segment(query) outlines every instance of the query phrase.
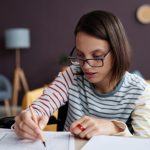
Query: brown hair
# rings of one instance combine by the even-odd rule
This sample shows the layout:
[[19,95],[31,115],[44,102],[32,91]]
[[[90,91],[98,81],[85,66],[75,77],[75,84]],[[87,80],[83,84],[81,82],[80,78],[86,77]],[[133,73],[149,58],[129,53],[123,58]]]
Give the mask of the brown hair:
[[124,74],[129,68],[130,64],[130,47],[124,28],[121,22],[118,17],[109,12],[103,11],[101,11],[97,10],[99,11],[94,11],[86,14],[82,16],[77,24],[77,25],[74,32],[75,36],[76,36],[78,32],[84,32],[94,37],[104,40],[108,41],[113,58],[114,64],[113,62],[112,71],[112,81],[120,80]]

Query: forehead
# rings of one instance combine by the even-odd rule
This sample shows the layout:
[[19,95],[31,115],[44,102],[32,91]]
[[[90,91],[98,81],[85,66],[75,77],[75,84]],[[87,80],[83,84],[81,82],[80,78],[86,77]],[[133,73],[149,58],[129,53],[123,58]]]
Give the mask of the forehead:
[[81,52],[85,53],[86,51],[86,53],[91,52],[107,52],[109,49],[109,43],[107,41],[100,39],[97,38],[89,35],[83,32],[79,32],[76,36],[76,49]]
[[87,53],[94,54],[92,53],[96,54],[100,54],[107,53],[105,52],[109,50],[101,49],[94,49],[82,50],[81,48],[81,50],[77,48],[75,48],[75,49],[77,53],[80,53],[89,54]]

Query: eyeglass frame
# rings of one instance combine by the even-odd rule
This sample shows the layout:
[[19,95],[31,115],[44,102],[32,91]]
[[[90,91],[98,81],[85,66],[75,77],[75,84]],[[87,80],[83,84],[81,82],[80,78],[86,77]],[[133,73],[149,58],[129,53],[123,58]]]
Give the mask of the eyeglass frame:
[[[74,57],[72,57],[74,51],[76,47],[74,46],[70,53],[70,54],[68,58],[71,62],[71,64],[76,65],[72,63],[71,59],[77,59],[83,62],[83,63],[82,67],[85,63],[86,61],[88,65],[92,67],[103,67],[104,65],[104,61],[105,57],[109,54],[110,50],[108,50],[108,52],[99,58],[95,59],[85,59]],[[103,63],[102,64],[101,66],[93,66],[90,64],[89,64],[88,60],[99,60]],[[80,65],[79,63],[78,65]]]

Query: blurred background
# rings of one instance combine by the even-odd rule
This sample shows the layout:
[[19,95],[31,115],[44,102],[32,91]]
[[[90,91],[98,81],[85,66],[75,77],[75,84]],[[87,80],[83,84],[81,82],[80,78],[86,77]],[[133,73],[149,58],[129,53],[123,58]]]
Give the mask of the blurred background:
[[[63,0],[65,1],[57,0],[11,0],[13,1],[7,0],[3,1],[1,0],[0,3],[0,74],[1,74],[8,78],[12,86],[12,92],[14,84],[13,81],[14,80],[15,60],[15,51],[6,49],[5,44],[4,33],[7,29],[12,28],[19,28],[21,27],[30,29],[31,46],[27,49],[20,49],[21,59],[21,66],[23,69],[29,86],[29,90],[33,90],[44,86],[49,83],[55,78],[62,67],[66,62],[66,58],[69,53],[74,45],[74,29],[78,20],[83,14],[93,10],[97,10],[98,9],[110,11],[119,17],[124,25],[126,31],[132,48],[132,63],[130,71],[138,70],[142,74],[145,79],[150,79],[149,63],[150,53],[150,24],[144,24],[139,21],[136,16],[137,10],[140,6],[146,4],[150,4],[150,0],[125,0],[127,1],[119,0]],[[18,99],[17,104],[20,106],[22,102],[22,99],[25,93],[23,87],[18,94]],[[1,106],[3,103],[1,101]]]

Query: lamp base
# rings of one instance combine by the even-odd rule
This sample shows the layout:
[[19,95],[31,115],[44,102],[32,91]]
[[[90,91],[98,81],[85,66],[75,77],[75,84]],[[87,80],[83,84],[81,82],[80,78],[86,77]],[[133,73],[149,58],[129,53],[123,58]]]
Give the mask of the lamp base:
[[18,92],[20,91],[21,87],[21,82],[23,87],[23,88],[25,92],[29,91],[29,88],[26,77],[25,76],[23,69],[22,69],[19,67],[18,66],[15,70],[14,77],[14,83],[13,92],[12,107],[12,114],[15,115],[16,115],[17,111],[18,97]]

